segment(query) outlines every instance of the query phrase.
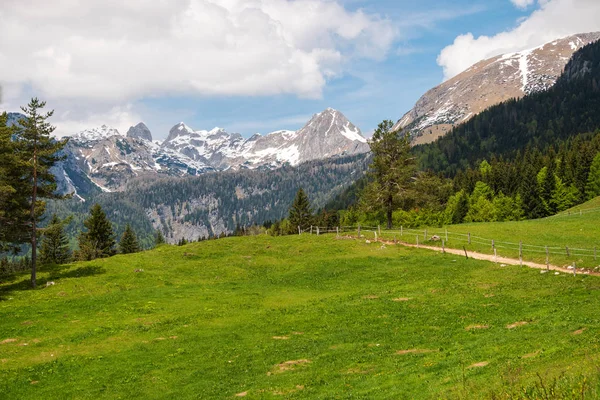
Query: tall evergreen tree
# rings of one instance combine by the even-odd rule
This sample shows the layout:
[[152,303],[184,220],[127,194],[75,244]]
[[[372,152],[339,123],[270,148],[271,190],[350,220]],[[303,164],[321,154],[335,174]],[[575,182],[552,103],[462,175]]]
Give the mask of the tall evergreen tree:
[[38,230],[37,225],[45,210],[45,202],[41,199],[57,199],[65,197],[55,194],[56,186],[55,176],[50,172],[50,168],[62,158],[56,155],[66,144],[67,140],[56,140],[50,136],[56,128],[46,121],[53,115],[53,110],[45,113],[40,111],[46,106],[46,102],[33,98],[26,107],[21,108],[26,117],[20,123],[21,127],[16,138],[20,145],[19,149],[24,159],[28,160],[28,167],[25,175],[30,185],[29,196],[30,208],[28,226],[30,234],[32,257],[31,284],[34,289],[36,285],[37,243]]
[[71,251],[69,245],[69,241],[64,228],[73,219],[69,218],[61,221],[54,213],[49,224],[43,231],[42,238],[42,243],[40,251],[40,261],[44,264],[63,264],[69,262],[71,258]]
[[27,161],[19,150],[19,143],[14,139],[17,133],[16,128],[7,126],[7,114],[3,112],[0,116],[0,252],[18,248],[20,244],[30,242],[30,237],[27,226],[29,213],[28,181],[22,172],[27,169]]
[[596,197],[596,196],[600,196],[600,152],[595,156],[591,165],[586,186],[586,194],[588,201]]
[[119,243],[119,247],[120,253],[125,254],[135,253],[140,251],[140,249],[137,237],[135,233],[128,223]]
[[95,204],[90,211],[90,217],[84,221],[84,225],[87,231],[80,234],[79,239],[79,258],[83,260],[91,260],[97,258],[109,257],[115,254],[115,240],[112,226],[106,215],[99,204]]
[[392,214],[394,210],[403,206],[411,196],[416,170],[416,161],[410,150],[410,135],[399,130],[393,131],[393,122],[388,119],[379,124],[373,135],[370,145],[373,157],[369,173],[371,181],[363,193],[362,204],[365,209],[375,211],[384,210],[386,217],[388,230],[392,227]]
[[289,217],[288,217],[291,227],[290,229],[293,230],[289,233],[294,233],[299,227],[303,230],[307,228],[311,225],[312,216],[312,212],[309,200],[302,188],[297,191],[295,198],[289,211]]

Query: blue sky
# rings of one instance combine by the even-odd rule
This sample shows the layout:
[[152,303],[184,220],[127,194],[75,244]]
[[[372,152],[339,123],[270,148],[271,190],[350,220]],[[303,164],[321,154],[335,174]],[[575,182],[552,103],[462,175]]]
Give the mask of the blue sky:
[[143,120],[157,139],[165,139],[171,126],[181,121],[198,130],[218,126],[245,136],[283,129],[299,129],[312,115],[328,107],[339,109],[368,136],[382,119],[398,120],[426,91],[478,61],[498,54],[530,48],[575,33],[600,30],[600,2],[596,0],[504,0],[470,1],[426,0],[416,1],[368,0],[207,0],[108,2],[103,0],[67,1],[55,4],[41,0],[6,0],[0,19],[0,37],[11,39],[0,41],[0,83],[3,89],[0,109],[15,111],[33,96],[44,98],[55,111],[54,121],[59,137],[104,124],[123,130]]
[[412,107],[418,98],[443,80],[443,72],[436,59],[442,49],[451,44],[456,36],[470,31],[475,35],[491,35],[515,26],[519,19],[529,14],[531,10],[520,11],[508,1],[500,0],[474,2],[426,0],[418,2],[410,1],[349,1],[344,2],[347,8],[354,10],[361,8],[369,12],[377,13],[408,27],[383,60],[363,60],[348,67],[342,75],[328,81],[321,99],[305,99],[292,95],[265,96],[189,97],[178,97],[142,100],[139,104],[149,110],[145,117],[148,125],[165,133],[180,118],[195,129],[208,129],[217,126],[249,136],[255,132],[266,133],[280,129],[300,129],[312,115],[328,107],[340,110],[367,135],[384,119],[397,120]]

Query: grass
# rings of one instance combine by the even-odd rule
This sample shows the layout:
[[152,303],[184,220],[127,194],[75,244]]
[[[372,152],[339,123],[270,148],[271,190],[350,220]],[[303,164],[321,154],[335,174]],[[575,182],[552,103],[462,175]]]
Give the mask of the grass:
[[[577,267],[592,269],[600,266],[600,197],[558,215],[544,219],[509,222],[475,223],[454,225],[443,228],[427,228],[427,239],[436,234],[445,240],[445,228],[449,233],[446,247],[462,249],[464,245],[468,251],[493,254],[492,241],[494,239],[498,256],[519,259],[519,242],[523,242],[523,260],[546,263],[545,245],[549,247],[549,262],[554,265],[565,266],[575,263]],[[420,237],[420,243],[441,246],[441,242],[424,241],[425,228],[417,230],[404,230],[401,238],[398,229],[390,232],[380,231],[385,239],[393,239],[395,234],[397,238],[409,243],[416,243],[416,235]],[[365,236],[373,237],[374,233],[366,231]],[[468,233],[471,233],[471,244],[468,243]],[[598,248],[596,256],[593,249]],[[566,254],[569,247],[569,255]]]
[[28,291],[26,276],[17,276],[0,284],[0,399],[105,399],[136,398],[219,399],[244,394],[250,399],[303,398],[335,399],[540,398],[555,390],[563,398],[594,398],[600,395],[598,376],[600,340],[600,277],[543,274],[527,268],[507,267],[428,251],[339,239],[329,236],[304,235],[280,238],[262,237],[233,238],[196,243],[181,247],[163,246],[153,251],[49,269],[40,273],[40,284],[53,280],[56,285]]

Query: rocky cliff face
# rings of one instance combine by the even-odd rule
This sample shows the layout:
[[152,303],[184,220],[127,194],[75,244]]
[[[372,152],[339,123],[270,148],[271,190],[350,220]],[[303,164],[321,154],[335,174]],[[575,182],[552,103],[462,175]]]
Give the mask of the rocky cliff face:
[[417,102],[412,110],[406,113],[395,125],[394,129],[403,128],[409,130],[415,144],[429,143],[444,135],[455,125],[465,122],[475,115],[495,104],[514,98],[519,98],[525,95],[547,89],[555,83],[574,52],[584,46],[600,39],[600,32],[575,35],[560,39],[526,51],[506,54],[481,61],[460,74],[425,93]]

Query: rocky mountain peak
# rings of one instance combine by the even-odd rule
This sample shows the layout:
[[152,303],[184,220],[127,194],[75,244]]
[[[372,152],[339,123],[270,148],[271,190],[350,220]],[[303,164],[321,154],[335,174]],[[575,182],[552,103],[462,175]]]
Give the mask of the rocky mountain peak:
[[81,141],[97,141],[109,138],[113,136],[122,136],[118,130],[104,124],[97,128],[87,129],[79,132],[72,136],[72,138]]
[[412,134],[414,144],[422,144],[434,141],[448,132],[456,125],[466,121],[491,106],[513,98],[519,98],[529,94],[545,90],[553,86],[575,51],[588,44],[600,40],[600,32],[573,35],[553,41],[532,49],[497,56],[478,62],[460,74],[430,90],[419,99],[413,108],[408,112],[395,124],[394,129],[406,129]]
[[175,125],[170,129],[169,134],[165,142],[168,142],[174,139],[179,136],[188,135],[192,133],[194,133],[194,131],[183,122],[179,122],[179,123]]
[[126,135],[126,137],[146,140],[152,142],[152,135],[150,131],[146,125],[142,122],[141,122],[136,125],[131,127],[130,127]]

